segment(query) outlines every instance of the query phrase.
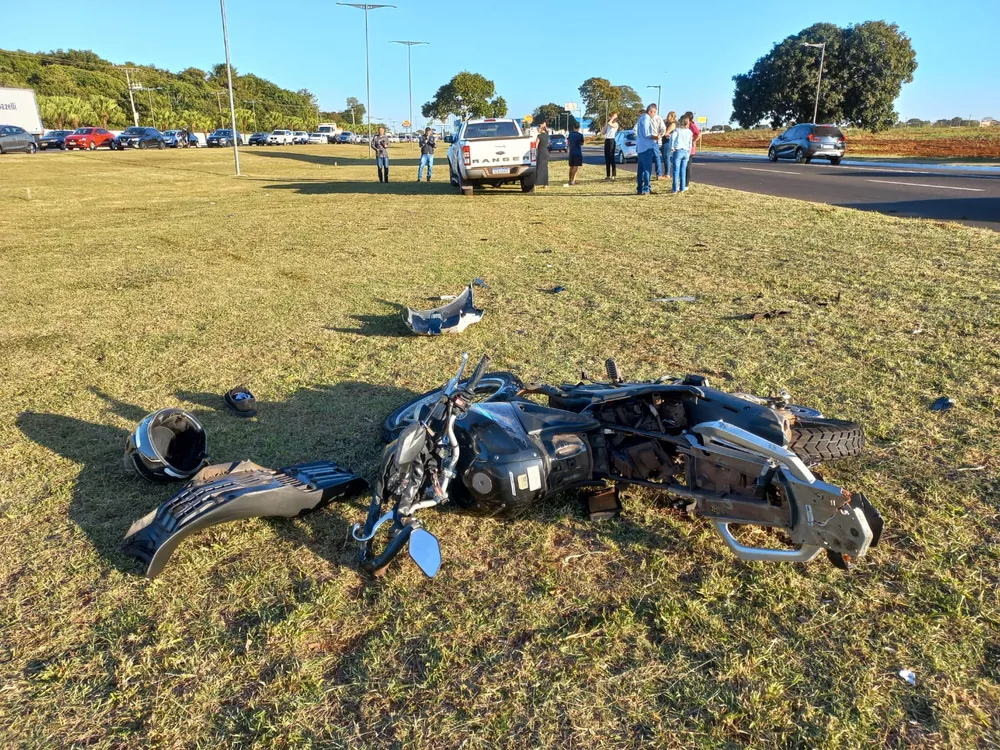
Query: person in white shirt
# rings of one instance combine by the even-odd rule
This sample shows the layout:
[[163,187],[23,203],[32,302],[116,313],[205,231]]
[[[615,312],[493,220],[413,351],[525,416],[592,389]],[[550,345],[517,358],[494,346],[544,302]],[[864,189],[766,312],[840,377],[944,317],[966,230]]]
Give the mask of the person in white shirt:
[[666,132],[666,127],[663,118],[657,113],[652,116],[652,124],[655,129],[657,145],[654,155],[654,163],[657,180],[663,180],[665,173],[660,151],[662,140]]
[[618,113],[614,111],[610,116],[602,132],[604,137],[604,156],[606,168],[606,181],[610,181],[616,179],[616,164],[614,159],[615,145],[615,140],[619,126],[617,121]]
[[687,190],[686,177],[686,170],[693,142],[693,135],[690,129],[690,122],[687,116],[683,116],[680,120],[677,127],[670,136],[671,158],[673,173],[673,184],[672,189],[673,193],[683,192]]

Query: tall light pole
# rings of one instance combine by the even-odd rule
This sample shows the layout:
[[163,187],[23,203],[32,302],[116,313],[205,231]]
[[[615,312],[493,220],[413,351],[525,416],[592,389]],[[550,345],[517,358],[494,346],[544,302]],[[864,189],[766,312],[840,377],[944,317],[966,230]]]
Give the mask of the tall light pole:
[[648,85],[647,88],[655,88],[658,90],[657,105],[657,109],[659,113],[660,105],[661,93],[662,85]]
[[414,120],[413,117],[412,92],[412,67],[411,54],[412,46],[428,44],[430,42],[418,41],[406,41],[394,40],[390,43],[395,43],[402,44],[407,46],[408,64],[409,96],[409,114],[410,130],[412,134]]
[[395,5],[385,4],[355,3],[348,3],[338,2],[337,5],[344,5],[363,10],[365,15],[365,37],[366,59],[366,103],[368,119],[368,142],[371,143],[370,82],[369,49],[368,26],[368,11],[381,8],[395,8]]
[[235,168],[236,176],[241,176],[238,149],[239,145],[239,138],[236,121],[233,85],[226,15],[225,4],[225,0],[220,0],[222,23],[224,39],[229,96],[233,141]]
[[821,43],[810,43],[804,42],[800,44],[802,46],[821,49],[821,55],[819,65],[819,71],[816,94],[815,101],[813,123],[817,125],[818,111],[818,105],[820,94],[820,87],[822,79],[823,66],[825,55],[825,41]]

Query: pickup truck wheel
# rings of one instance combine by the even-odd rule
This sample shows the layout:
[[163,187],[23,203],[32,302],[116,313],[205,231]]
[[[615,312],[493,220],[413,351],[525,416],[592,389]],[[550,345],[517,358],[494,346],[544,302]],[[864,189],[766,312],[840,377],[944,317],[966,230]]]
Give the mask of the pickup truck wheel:
[[520,182],[521,186],[521,191],[524,193],[533,193],[535,188],[534,177],[530,176],[528,177],[522,178]]
[[473,197],[473,186],[465,182],[459,171],[458,175],[458,186],[463,196],[468,197]]

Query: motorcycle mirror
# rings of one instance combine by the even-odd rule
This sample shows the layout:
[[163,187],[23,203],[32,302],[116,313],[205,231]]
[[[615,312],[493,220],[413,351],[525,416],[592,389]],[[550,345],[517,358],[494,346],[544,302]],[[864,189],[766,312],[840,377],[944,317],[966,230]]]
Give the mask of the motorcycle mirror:
[[409,537],[408,549],[410,556],[420,569],[430,578],[434,578],[440,567],[441,561],[440,546],[436,537],[424,529],[419,528],[413,530]]
[[422,424],[418,422],[413,422],[399,435],[396,456],[396,463],[397,467],[409,465],[418,457],[425,444],[426,438],[426,432]]

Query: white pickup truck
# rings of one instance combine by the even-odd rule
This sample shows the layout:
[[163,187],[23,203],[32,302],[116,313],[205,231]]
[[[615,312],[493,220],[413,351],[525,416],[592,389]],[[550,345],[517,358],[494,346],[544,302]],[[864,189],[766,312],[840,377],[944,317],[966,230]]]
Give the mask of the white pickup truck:
[[520,182],[522,192],[531,192],[534,188],[537,152],[537,144],[533,136],[524,134],[516,120],[508,119],[485,118],[469,120],[463,123],[455,139],[447,151],[451,182],[462,190],[463,194],[471,194],[474,185],[490,185],[497,187],[510,182]]

